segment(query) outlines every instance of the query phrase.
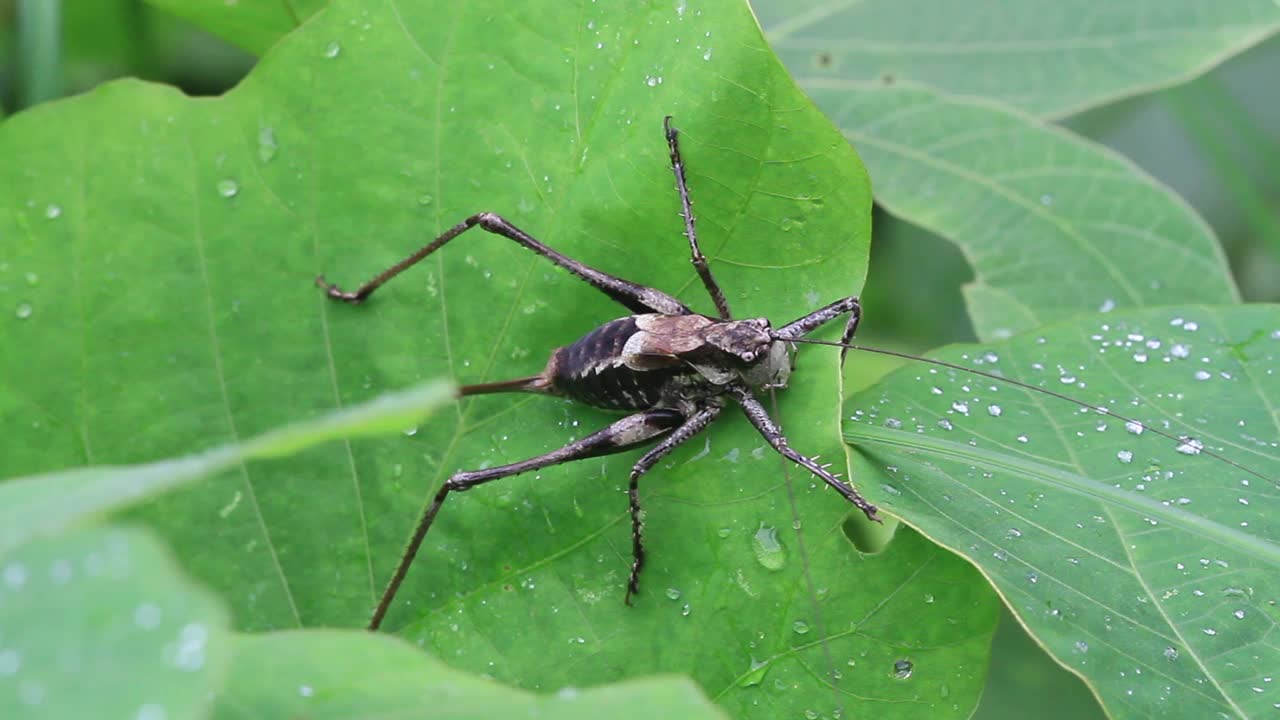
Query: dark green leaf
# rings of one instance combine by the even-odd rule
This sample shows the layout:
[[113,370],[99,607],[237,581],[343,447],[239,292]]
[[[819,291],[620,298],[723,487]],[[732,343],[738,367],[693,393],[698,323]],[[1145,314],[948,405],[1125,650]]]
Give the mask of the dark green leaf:
[[945,0],[868,0],[852,3],[835,0],[757,0],[756,6],[772,46],[806,90],[849,89],[884,83],[928,86],[953,94],[987,98],[1040,115],[1059,115],[1189,79],[1274,33],[1280,25],[1280,10],[1269,0],[1166,2],[1151,0],[1096,4],[1066,3],[1042,0],[1007,3],[958,3]]
[[992,341],[1082,312],[1182,302],[1232,302],[1238,297],[1225,260],[1211,230],[1185,202],[1133,164],[1106,149],[1024,115],[983,102],[952,99],[925,90],[814,90],[814,97],[864,157],[873,173],[878,201],[896,215],[939,234],[962,248],[976,279],[963,289],[977,337]]

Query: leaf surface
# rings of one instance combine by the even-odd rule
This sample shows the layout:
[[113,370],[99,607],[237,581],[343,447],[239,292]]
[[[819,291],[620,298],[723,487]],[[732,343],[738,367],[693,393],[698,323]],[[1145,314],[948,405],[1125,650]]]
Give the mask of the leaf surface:
[[878,494],[885,507],[928,536],[967,557],[989,578],[1030,632],[1062,663],[1086,679],[1113,716],[1257,717],[1271,713],[1280,696],[1269,677],[1280,662],[1274,643],[1280,593],[1280,419],[1273,400],[1280,395],[1280,309],[1275,306],[1185,306],[1085,317],[996,345],[948,347],[936,357],[1077,397],[1107,411],[1102,413],[967,373],[925,366],[903,368],[847,404],[846,438],[869,458],[859,466],[888,472]]

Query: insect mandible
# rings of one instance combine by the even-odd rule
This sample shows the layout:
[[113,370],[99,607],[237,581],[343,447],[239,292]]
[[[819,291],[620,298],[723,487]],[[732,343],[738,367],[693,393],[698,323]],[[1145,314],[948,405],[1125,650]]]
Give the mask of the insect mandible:
[[638,485],[640,478],[673,450],[708,427],[730,405],[735,403],[774,450],[816,476],[873,520],[880,521],[875,507],[824,465],[790,447],[782,431],[757,398],[755,393],[785,387],[792,369],[793,343],[844,314],[849,316],[840,343],[849,345],[862,315],[858,297],[846,297],[775,329],[767,318],[733,319],[725,296],[700,249],[676,130],[667,116],[663,125],[693,266],[716,306],[717,318],[697,313],[669,294],[602,272],[553,250],[494,212],[475,213],[350,293],[318,276],[316,282],[332,300],[360,304],[382,285],[475,226],[513,241],[592,285],[634,314],[606,322],[572,343],[553,351],[544,369],[534,376],[460,387],[459,396],[504,392],[527,392],[566,397],[597,408],[631,413],[598,431],[545,454],[501,466],[452,474],[427,506],[368,623],[369,630],[378,629],[426,535],[448,496],[492,481],[554,465],[654,445],[635,462],[629,477],[632,559],[625,598],[627,605],[638,591],[645,555]]

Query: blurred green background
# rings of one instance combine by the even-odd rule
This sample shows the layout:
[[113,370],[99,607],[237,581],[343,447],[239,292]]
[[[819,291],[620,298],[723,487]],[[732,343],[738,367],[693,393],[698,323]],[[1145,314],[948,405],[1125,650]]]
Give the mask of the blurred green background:
[[[1280,73],[1280,39],[1272,38],[1187,84],[1100,107],[1059,121],[1064,127],[1118,151],[1178,192],[1210,223],[1225,248],[1245,300],[1280,302],[1280,172],[1280,94],[1273,91]],[[7,116],[38,103],[82,92],[115,77],[132,76],[173,85],[192,95],[216,95],[233,86],[253,65],[255,57],[139,0],[82,0],[70,4],[47,0],[0,0],[0,112]],[[870,277],[862,297],[867,317],[858,335],[864,343],[918,352],[946,343],[974,340],[959,290],[972,276],[960,253],[948,243],[878,211]],[[987,689],[976,717],[989,720],[1018,717],[1103,717],[1102,712],[1080,680],[1050,661],[1007,613],[997,634]],[[851,374],[878,374],[884,365],[875,359],[851,367]]]

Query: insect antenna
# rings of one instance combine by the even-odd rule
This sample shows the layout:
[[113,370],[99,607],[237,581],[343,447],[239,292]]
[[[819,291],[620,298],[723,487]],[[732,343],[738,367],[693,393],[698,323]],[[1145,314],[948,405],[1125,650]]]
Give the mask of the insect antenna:
[[1049,396],[1103,415],[1108,415],[1137,428],[1150,431],[1154,434],[1194,450],[1194,454],[1199,454],[1211,457],[1252,476],[1270,482],[1270,478],[1259,472],[1201,446],[1188,436],[1176,436],[1143,422],[1117,413],[1107,408],[1093,405],[1061,393],[994,373],[968,367],[958,364],[897,351],[845,343],[804,338],[787,338],[785,342],[824,345],[888,356],[929,364],[990,379]]

